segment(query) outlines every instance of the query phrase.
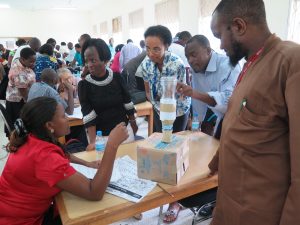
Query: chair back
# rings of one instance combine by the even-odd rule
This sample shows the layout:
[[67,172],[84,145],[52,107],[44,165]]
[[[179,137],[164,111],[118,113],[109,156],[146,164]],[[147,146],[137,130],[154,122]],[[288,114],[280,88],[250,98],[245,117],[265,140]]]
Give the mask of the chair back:
[[4,122],[4,124],[10,134],[13,130],[13,125],[9,117],[8,118],[8,114],[5,107],[0,103],[0,115]]

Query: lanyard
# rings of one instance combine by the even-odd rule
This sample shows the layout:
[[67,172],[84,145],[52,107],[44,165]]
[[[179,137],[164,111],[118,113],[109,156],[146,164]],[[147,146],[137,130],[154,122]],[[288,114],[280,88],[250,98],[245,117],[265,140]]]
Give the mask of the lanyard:
[[252,64],[258,59],[261,54],[263,50],[263,47],[262,47],[252,56],[251,56],[244,66],[238,78],[235,86],[236,86],[240,83],[243,78],[243,77]]

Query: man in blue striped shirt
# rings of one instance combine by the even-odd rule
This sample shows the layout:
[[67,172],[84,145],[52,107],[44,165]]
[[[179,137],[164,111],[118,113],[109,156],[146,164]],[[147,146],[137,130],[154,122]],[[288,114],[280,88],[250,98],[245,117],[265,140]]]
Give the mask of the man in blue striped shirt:
[[223,118],[227,108],[228,101],[235,86],[236,81],[240,71],[240,65],[232,65],[228,57],[217,53],[212,50],[208,39],[203,35],[196,35],[187,42],[185,49],[185,54],[191,67],[192,79],[192,87],[181,83],[178,84],[177,88],[178,92],[185,96],[192,96],[192,101],[193,111],[199,115],[199,121],[203,122],[207,111],[209,108],[217,117],[215,132],[221,119]]

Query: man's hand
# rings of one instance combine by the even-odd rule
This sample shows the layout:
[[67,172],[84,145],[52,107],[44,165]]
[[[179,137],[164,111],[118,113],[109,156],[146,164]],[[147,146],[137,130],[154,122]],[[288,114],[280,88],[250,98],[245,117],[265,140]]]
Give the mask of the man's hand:
[[192,87],[187,85],[183,83],[178,82],[177,85],[176,89],[179,94],[185,97],[186,96],[192,97],[193,93],[193,91]]

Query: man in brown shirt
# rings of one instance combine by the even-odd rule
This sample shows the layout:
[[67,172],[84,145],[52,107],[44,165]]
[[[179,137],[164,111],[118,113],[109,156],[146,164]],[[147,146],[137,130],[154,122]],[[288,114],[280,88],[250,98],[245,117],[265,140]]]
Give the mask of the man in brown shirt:
[[219,172],[219,186],[217,198],[217,204],[211,225],[296,225],[300,224],[300,108],[299,88],[300,84],[300,65],[298,61],[300,53],[300,46],[294,43],[281,40],[270,32],[267,24],[263,0],[222,0],[213,13],[211,27],[215,36],[221,40],[221,48],[225,50],[234,64],[245,56],[247,62],[242,71],[236,87],[228,104],[228,110],[224,119],[219,151],[209,165],[212,173]]

